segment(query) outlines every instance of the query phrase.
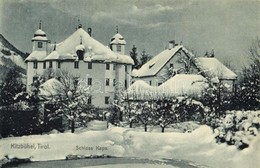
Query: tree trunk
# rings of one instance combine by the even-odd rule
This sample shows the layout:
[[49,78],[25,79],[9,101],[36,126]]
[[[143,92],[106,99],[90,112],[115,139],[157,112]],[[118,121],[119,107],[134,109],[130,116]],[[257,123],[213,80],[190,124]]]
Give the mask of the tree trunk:
[[132,121],[130,121],[130,125],[129,125],[131,129],[132,127]]
[[162,127],[162,128],[161,132],[164,133],[165,127]]
[[71,124],[71,133],[74,133],[75,131],[75,121],[76,120],[72,119]]
[[144,125],[145,131],[146,133],[147,131],[147,124]]

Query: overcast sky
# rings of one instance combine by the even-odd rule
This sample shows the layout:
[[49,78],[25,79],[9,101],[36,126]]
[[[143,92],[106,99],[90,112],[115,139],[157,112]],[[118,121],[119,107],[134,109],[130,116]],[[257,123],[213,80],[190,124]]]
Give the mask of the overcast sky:
[[164,50],[170,40],[174,40],[179,43],[181,41],[186,48],[191,49],[198,55],[204,55],[206,50],[210,51],[214,48],[216,57],[223,61],[227,61],[238,68],[245,63],[248,54],[247,50],[254,39],[260,35],[260,0],[155,0],[0,0],[1,15],[0,26],[0,33],[4,35],[7,39],[19,49],[25,52],[31,52],[31,41],[34,31],[38,29],[39,20],[42,20],[42,27],[49,39],[53,42],[60,42],[74,32],[78,24],[79,18],[84,28],[92,27],[93,33],[93,37],[105,45],[108,45],[111,38],[116,32],[116,25],[118,25],[120,34],[122,34],[127,42],[127,46],[126,50],[128,54],[134,44],[137,46],[139,53],[144,49],[153,56]]

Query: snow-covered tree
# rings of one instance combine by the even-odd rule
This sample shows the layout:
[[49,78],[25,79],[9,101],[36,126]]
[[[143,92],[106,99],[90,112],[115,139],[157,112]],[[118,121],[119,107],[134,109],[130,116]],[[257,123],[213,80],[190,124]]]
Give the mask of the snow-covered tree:
[[153,116],[153,106],[152,102],[144,101],[146,102],[132,102],[130,105],[130,107],[132,107],[130,111],[131,115],[131,120],[135,120],[136,122],[140,122],[144,127],[144,131],[147,132],[147,126],[151,124],[152,124]]
[[3,136],[7,136],[12,135],[16,136],[27,135],[34,133],[41,133],[41,122],[39,113],[39,99],[38,95],[39,87],[39,83],[36,81],[32,84],[36,87],[32,87],[32,93],[26,93],[24,84],[22,82],[21,74],[20,69],[15,66],[11,66],[8,70],[2,84],[1,83],[0,92],[1,92],[0,97],[0,110],[2,114],[3,120]]
[[244,68],[243,71],[242,75],[242,79],[240,83],[240,87],[238,89],[238,102],[241,107],[247,109],[260,109],[260,40],[258,36],[257,38],[249,49],[251,62],[249,66]]
[[78,76],[73,75],[67,71],[60,71],[58,75],[59,77],[59,81],[57,80],[55,81],[56,85],[55,87],[47,88],[48,95],[48,99],[49,99],[47,103],[53,104],[55,111],[56,112],[48,116],[52,118],[58,116],[65,116],[69,122],[70,124],[72,134],[75,130],[75,123],[78,122],[84,125],[88,122],[87,121],[94,117],[93,114],[93,109],[92,105],[88,104],[88,100],[90,97],[90,88],[85,85],[84,86],[85,82],[79,80]]
[[154,116],[154,122],[160,126],[162,130],[160,131],[163,133],[168,125],[172,124],[177,121],[177,116],[174,110],[173,105],[173,104],[175,100],[167,99],[163,99],[165,100],[159,100],[155,102],[154,107],[155,105]]
[[15,103],[17,103],[16,96],[19,93],[25,90],[25,86],[22,82],[22,76],[20,71],[18,67],[17,66],[13,66],[11,67],[10,67],[5,75],[5,76],[0,84],[0,106],[8,108],[14,107]]

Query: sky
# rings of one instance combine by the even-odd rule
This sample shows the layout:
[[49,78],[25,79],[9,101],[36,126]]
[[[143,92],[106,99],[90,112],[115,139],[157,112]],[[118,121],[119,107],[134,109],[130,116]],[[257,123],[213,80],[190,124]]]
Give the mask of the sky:
[[223,62],[229,63],[233,67],[238,69],[245,65],[248,60],[248,49],[257,36],[260,36],[260,0],[0,0],[0,33],[19,49],[25,52],[31,52],[31,39],[34,33],[39,28],[39,21],[42,20],[42,28],[46,33],[48,38],[52,43],[56,42],[60,42],[73,33],[80,22],[85,30],[90,26],[92,29],[92,37],[105,45],[109,44],[110,40],[116,32],[116,25],[119,29],[119,33],[123,35],[127,43],[126,48],[127,55],[134,44],[140,54],[144,48],[149,55],[154,56],[164,50],[170,40],[174,40],[178,43],[181,43],[187,48],[191,50],[198,56],[203,56],[205,52],[214,49],[215,56]]

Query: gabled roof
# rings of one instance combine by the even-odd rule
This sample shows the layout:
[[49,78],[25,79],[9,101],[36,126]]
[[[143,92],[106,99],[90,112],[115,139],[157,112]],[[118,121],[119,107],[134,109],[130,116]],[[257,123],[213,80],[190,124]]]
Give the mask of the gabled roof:
[[193,97],[199,96],[206,87],[208,87],[207,80],[207,79],[200,75],[188,74],[178,74],[169,79],[161,85],[156,87],[152,86],[141,80],[139,80],[133,83],[127,90],[128,96],[133,99],[137,99],[141,100],[148,99],[158,99],[167,97],[188,96],[195,96]]
[[217,59],[213,57],[198,57],[194,59],[195,66],[203,73],[207,76],[211,78],[215,78],[217,77],[219,79],[230,79],[232,80],[237,78],[237,75]]
[[167,49],[163,51],[154,57],[140,68],[139,70],[135,70],[133,75],[134,77],[138,77],[153,76],[157,74],[163,67],[177,52],[183,48],[185,48],[181,45],[178,45],[171,49]]

